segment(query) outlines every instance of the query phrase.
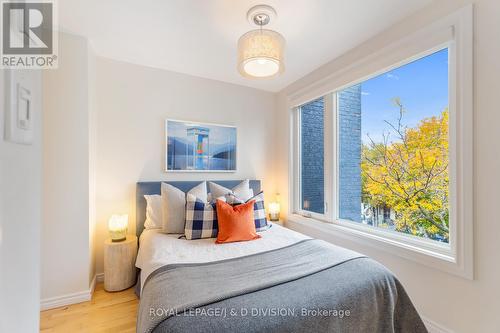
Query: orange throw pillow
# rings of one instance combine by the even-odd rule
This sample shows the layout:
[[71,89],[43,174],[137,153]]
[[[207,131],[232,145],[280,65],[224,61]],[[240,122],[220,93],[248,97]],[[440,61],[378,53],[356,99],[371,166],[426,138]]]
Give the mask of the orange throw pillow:
[[220,200],[217,200],[216,204],[218,224],[218,232],[216,244],[233,242],[246,241],[257,239],[262,237],[256,233],[254,219],[254,207],[255,199],[247,203],[235,206],[232,206]]

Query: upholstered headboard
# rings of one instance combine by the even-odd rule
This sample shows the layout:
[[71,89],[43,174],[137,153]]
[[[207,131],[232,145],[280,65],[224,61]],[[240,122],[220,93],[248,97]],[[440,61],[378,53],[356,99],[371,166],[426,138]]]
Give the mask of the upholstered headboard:
[[[144,228],[144,223],[146,216],[146,201],[143,195],[161,194],[161,181],[156,182],[138,182],[136,190],[136,235],[139,237]],[[200,181],[164,181],[164,182],[176,187],[184,192],[188,191],[200,183]],[[227,188],[232,188],[239,184],[242,180],[224,180],[220,181],[212,181]],[[250,180],[250,186],[253,190],[255,194],[259,193],[261,190],[261,180]]]

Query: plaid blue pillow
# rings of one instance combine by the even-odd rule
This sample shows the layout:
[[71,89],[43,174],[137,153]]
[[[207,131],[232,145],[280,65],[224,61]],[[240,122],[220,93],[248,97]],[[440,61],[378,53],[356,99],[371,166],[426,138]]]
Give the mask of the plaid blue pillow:
[[[266,216],[264,201],[264,194],[262,190],[260,193],[249,199],[246,202],[253,200],[255,200],[254,207],[254,219],[256,231],[258,232],[267,230],[270,226],[267,221]],[[226,197],[227,201],[235,205],[241,204],[245,202],[231,194],[229,194],[230,198]]]
[[217,236],[218,230],[216,207],[215,203],[204,202],[193,195],[189,194],[186,197],[186,212],[185,235],[187,240],[206,238],[213,238]]

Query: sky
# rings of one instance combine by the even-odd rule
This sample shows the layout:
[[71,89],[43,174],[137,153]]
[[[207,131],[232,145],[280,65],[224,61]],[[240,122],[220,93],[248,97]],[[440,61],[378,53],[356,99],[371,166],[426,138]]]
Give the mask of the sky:
[[361,86],[362,94],[362,138],[364,143],[368,142],[367,133],[376,141],[381,141],[383,132],[388,132],[391,128],[383,121],[386,120],[395,123],[399,114],[399,108],[393,105],[393,98],[399,97],[406,111],[402,122],[409,127],[414,127],[424,118],[439,115],[448,105],[448,50],[444,49],[437,52],[363,82]]

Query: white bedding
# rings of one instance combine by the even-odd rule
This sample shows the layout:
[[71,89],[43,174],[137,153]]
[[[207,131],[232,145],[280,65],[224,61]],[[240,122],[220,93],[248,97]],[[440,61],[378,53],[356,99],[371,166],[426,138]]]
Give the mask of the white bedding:
[[150,274],[157,269],[167,264],[188,263],[198,263],[215,261],[239,257],[284,247],[305,239],[309,237],[278,225],[273,224],[271,228],[258,234],[263,237],[254,241],[220,244],[215,244],[215,238],[194,240],[178,239],[180,235],[176,234],[165,234],[157,229],[150,229],[144,230],[140,237],[140,241],[139,250],[136,262],[136,266],[141,269],[141,291],[145,281]]

